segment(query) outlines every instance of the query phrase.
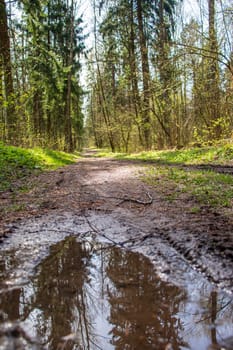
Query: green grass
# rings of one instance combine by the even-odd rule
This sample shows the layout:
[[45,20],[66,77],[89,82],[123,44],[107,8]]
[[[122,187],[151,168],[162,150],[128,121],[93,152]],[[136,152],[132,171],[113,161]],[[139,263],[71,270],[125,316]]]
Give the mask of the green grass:
[[[206,205],[214,208],[225,207],[231,207],[233,203],[233,175],[219,174],[212,171],[188,170],[172,167],[158,166],[156,167],[149,167],[145,172],[144,181],[156,187],[164,192],[164,198],[171,201],[181,197],[185,194],[187,195],[201,205]],[[196,206],[194,211],[199,210]]]
[[73,154],[68,154],[64,152],[53,151],[53,150],[39,148],[27,149],[11,146],[6,146],[0,143],[0,191],[6,190],[11,188],[13,182],[19,179],[25,178],[32,173],[37,171],[55,169],[61,166],[67,165],[75,162],[78,156]]
[[122,153],[112,153],[105,150],[101,150],[95,155],[101,157],[113,157],[119,159],[135,160],[148,161],[153,161],[157,163],[164,164],[203,164],[207,163],[212,164],[229,164],[233,165],[233,144],[229,143],[221,146],[217,146],[197,148],[193,148],[177,150],[152,151],[128,154]]

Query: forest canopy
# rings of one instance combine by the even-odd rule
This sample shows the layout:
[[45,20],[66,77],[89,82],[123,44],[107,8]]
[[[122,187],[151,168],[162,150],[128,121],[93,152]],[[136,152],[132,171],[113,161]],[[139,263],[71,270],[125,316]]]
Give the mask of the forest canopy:
[[57,0],[48,0],[36,1],[26,0],[15,2],[7,2],[0,0],[0,30],[1,34],[0,45],[0,70],[1,85],[0,98],[1,102],[0,133],[0,139],[8,143],[16,145],[33,146],[38,145],[73,151],[79,144],[83,130],[82,96],[83,92],[80,83],[80,57],[85,50],[82,19],[75,1]]
[[[37,1],[25,0],[16,2],[0,0],[0,77],[1,81],[0,96],[0,140],[8,144],[28,146],[43,146],[72,151],[82,147],[84,143],[101,148],[106,147],[114,151],[132,152],[138,150],[160,149],[175,147],[184,147],[191,144],[209,144],[221,139],[232,137],[233,123],[233,8],[231,0],[199,0],[195,2],[167,0],[92,0],[90,4],[92,20],[90,24],[86,22],[79,1],[71,0],[47,0]],[[81,63],[85,55],[86,86],[81,85]],[[86,50],[85,25],[89,28],[92,47]]]

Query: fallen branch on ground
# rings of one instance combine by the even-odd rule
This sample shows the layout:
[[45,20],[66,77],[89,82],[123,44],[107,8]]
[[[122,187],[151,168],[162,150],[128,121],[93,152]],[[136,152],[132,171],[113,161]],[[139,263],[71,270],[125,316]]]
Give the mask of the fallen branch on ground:
[[88,224],[92,231],[108,240],[112,243],[117,246],[121,246],[121,247],[123,246],[121,242],[117,242],[112,239],[99,231],[90,221],[86,215],[84,214],[85,217]]
[[120,200],[122,201],[116,205],[118,205],[122,204],[124,202],[131,202],[143,205],[149,205],[153,203],[153,199],[149,192],[146,192],[146,194],[149,199],[148,201],[142,201],[137,199],[129,198],[126,197],[122,199],[120,198],[116,198]]

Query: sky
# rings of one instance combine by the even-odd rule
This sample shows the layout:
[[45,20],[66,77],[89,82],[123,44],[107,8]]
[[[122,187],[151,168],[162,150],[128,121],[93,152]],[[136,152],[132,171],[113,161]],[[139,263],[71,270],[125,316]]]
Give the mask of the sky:
[[195,0],[184,0],[183,5],[184,3],[184,11],[187,16],[190,17],[198,13],[199,9],[199,6],[197,1]]
[[[93,30],[93,12],[92,1],[94,0],[81,0],[80,5],[80,13],[83,14],[83,19],[86,26],[85,31],[85,33],[91,33]],[[199,8],[198,1],[200,4],[201,0],[184,0],[183,2],[184,20],[187,20],[193,16],[197,16],[199,11]],[[87,41],[87,47],[91,46],[92,39],[91,38],[91,34],[90,37]]]

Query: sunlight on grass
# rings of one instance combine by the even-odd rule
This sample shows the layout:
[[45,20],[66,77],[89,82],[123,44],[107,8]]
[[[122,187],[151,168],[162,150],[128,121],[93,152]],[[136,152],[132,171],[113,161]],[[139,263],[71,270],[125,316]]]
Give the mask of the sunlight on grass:
[[6,146],[0,143],[0,191],[5,190],[11,187],[12,182],[20,178],[24,178],[33,172],[43,170],[55,169],[62,166],[74,163],[78,159],[78,155],[70,154],[64,152],[60,152],[47,149],[38,148],[28,149],[10,146]]
[[51,168],[55,169],[58,167],[74,163],[78,157],[77,155],[46,149],[36,148],[30,150],[26,150],[31,154],[33,158],[35,158],[40,166],[44,168]]
[[227,145],[198,148],[194,148],[178,150],[149,151],[147,152],[145,151],[138,153],[127,154],[123,153],[113,153],[106,150],[101,150],[95,155],[101,157],[113,157],[119,159],[135,160],[148,161],[152,161],[163,164],[201,164],[205,163],[218,164],[229,164],[233,165],[233,144],[225,144]]

